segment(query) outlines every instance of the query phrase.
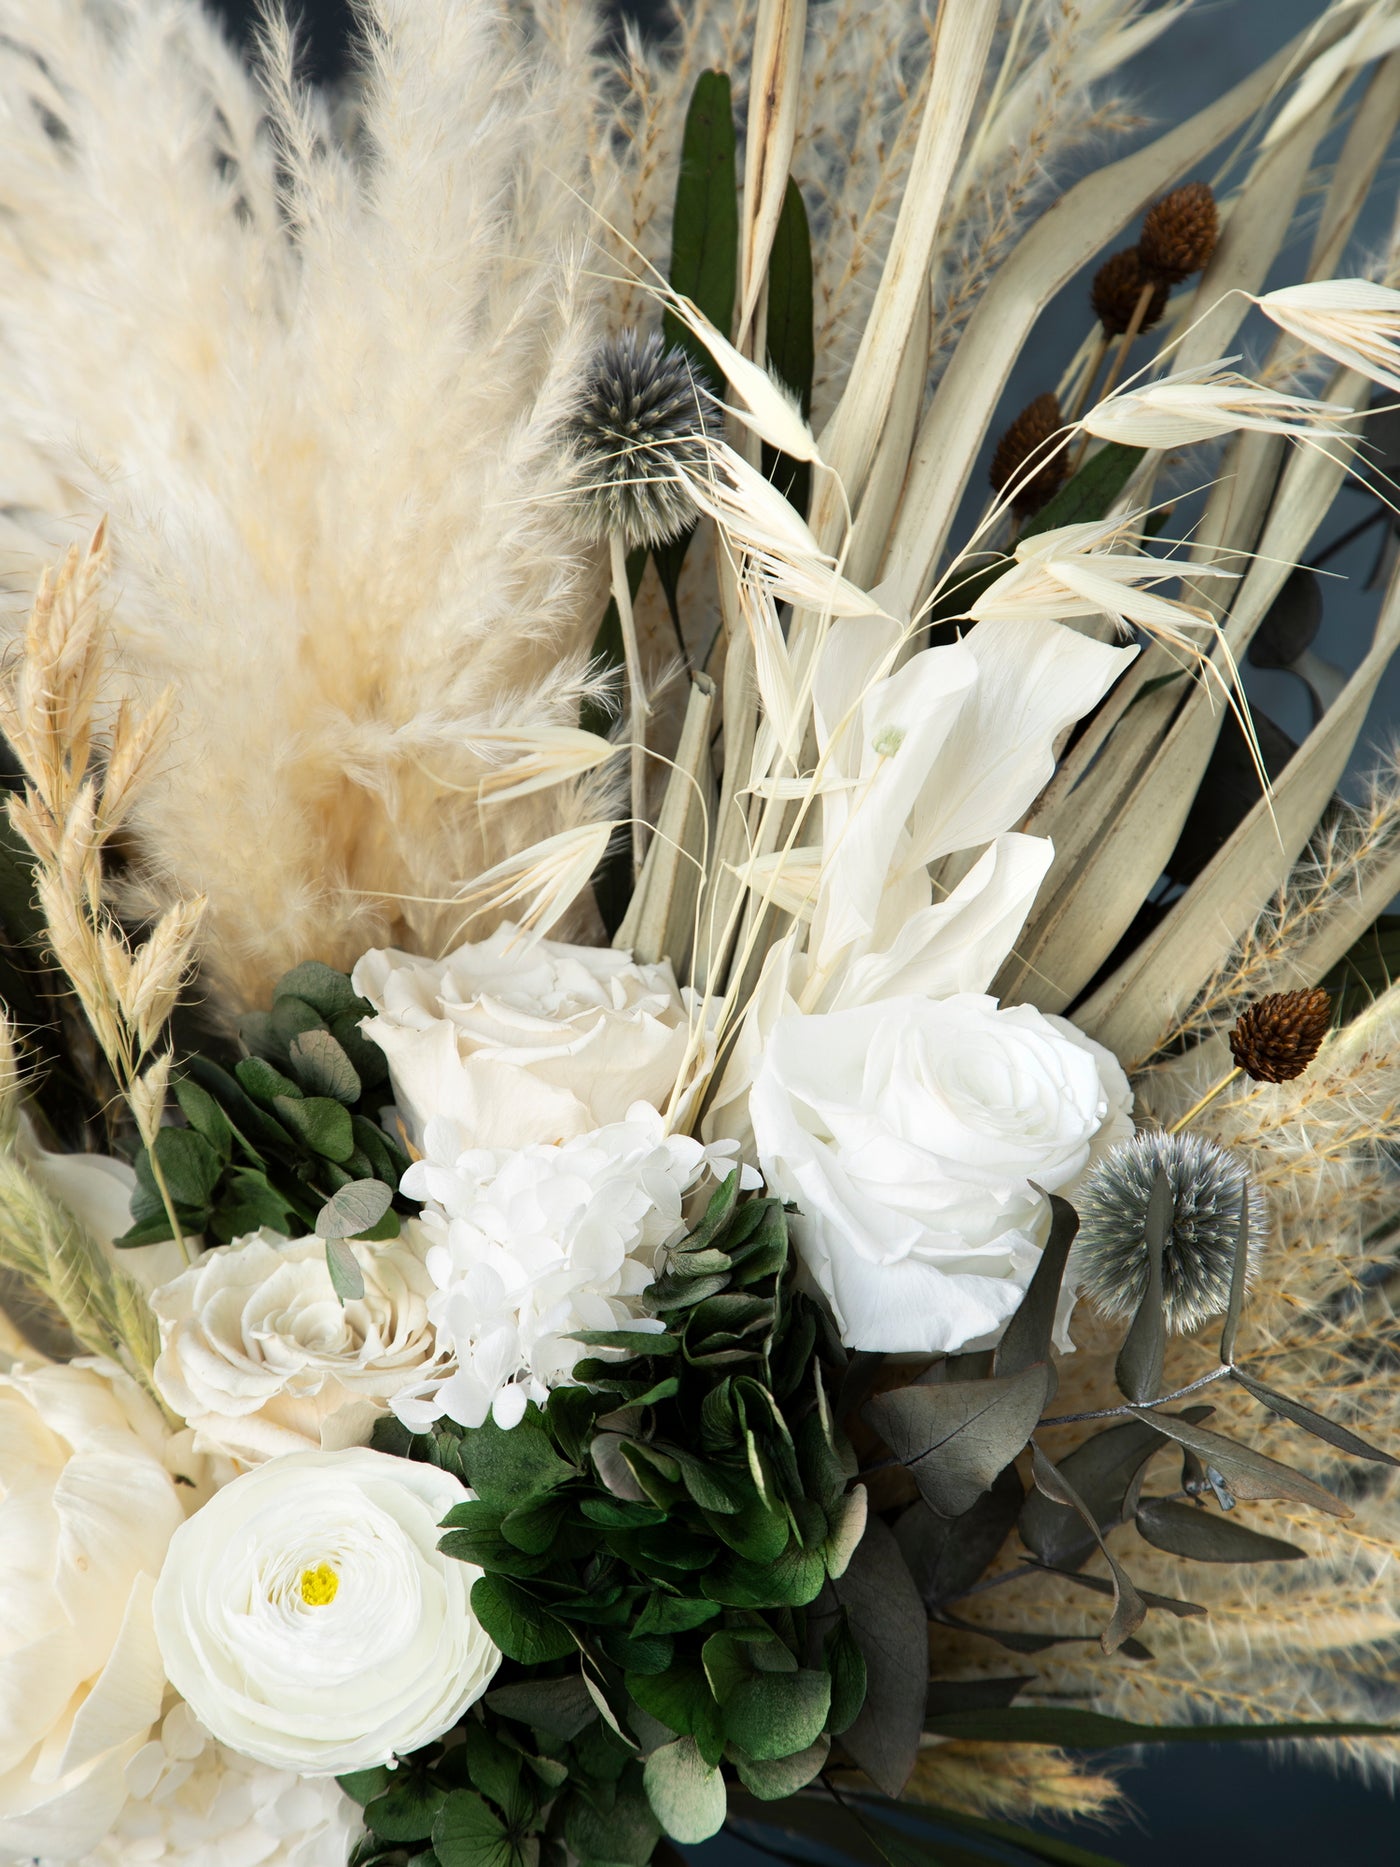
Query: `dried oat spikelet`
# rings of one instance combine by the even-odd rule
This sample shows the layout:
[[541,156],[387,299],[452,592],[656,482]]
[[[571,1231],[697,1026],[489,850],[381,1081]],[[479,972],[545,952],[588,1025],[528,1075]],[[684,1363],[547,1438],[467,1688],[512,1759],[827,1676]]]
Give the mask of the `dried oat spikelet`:
[[1270,994],[1245,1010],[1229,1033],[1230,1050],[1236,1065],[1255,1082],[1280,1083],[1295,1080],[1311,1065],[1331,1027],[1332,1001],[1326,989],[1318,988]]
[[1219,217],[1213,193],[1208,183],[1197,181],[1178,187],[1152,205],[1146,214],[1137,249],[1145,273],[1168,284],[1177,284],[1206,267],[1214,252],[1219,233]]
[[1137,247],[1128,247],[1110,256],[1099,268],[1094,277],[1091,290],[1091,304],[1106,337],[1123,336],[1133,319],[1143,288],[1152,284],[1153,293],[1139,324],[1139,330],[1151,329],[1161,318],[1168,302],[1169,286],[1165,280],[1153,277],[1146,272]]
[[1024,407],[1003,433],[994,451],[989,476],[996,493],[1009,498],[1018,517],[1035,513],[1051,499],[1063,483],[1068,470],[1068,456],[1063,448],[1051,455],[1048,451],[1062,427],[1062,414],[1056,393],[1045,391]]
[[103,848],[122,824],[159,756],[171,710],[166,694],[145,714],[123,701],[104,735],[98,705],[106,669],[106,624],[100,598],[107,561],[105,524],[98,527],[85,553],[72,546],[55,576],[43,575],[18,658],[0,688],[0,727],[24,770],[26,787],[10,804],[11,820],[35,857],[35,888],[52,951],[69,980],[148,1148],[155,1140],[164,1104],[170,1057],[157,1049],[189,968],[203,902],[178,899],[163,912],[144,942],[133,946],[104,900]]
[[959,1809],[974,1815],[1025,1817],[1055,1813],[1078,1819],[1096,1818],[1108,1812],[1121,1795],[1118,1783],[1110,1776],[1094,1772],[1066,1753],[1044,1746],[955,1741],[926,1744],[921,1750],[906,1795],[913,1801]]

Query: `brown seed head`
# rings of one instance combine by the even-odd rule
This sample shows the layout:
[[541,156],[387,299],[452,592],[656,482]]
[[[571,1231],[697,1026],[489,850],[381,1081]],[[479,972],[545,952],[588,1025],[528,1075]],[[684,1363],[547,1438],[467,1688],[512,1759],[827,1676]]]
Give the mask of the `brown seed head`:
[[1169,284],[1177,284],[1207,265],[1215,249],[1219,232],[1219,217],[1212,190],[1206,182],[1192,182],[1179,187],[1156,202],[1147,212],[1138,246],[1139,255],[1145,271]]
[[1228,1036],[1234,1062],[1253,1080],[1276,1083],[1293,1080],[1304,1072],[1315,1057],[1331,1025],[1331,997],[1322,987],[1265,996],[1244,1012]]
[[1090,302],[1108,337],[1123,335],[1132,320],[1143,288],[1151,285],[1152,295],[1139,325],[1140,330],[1149,329],[1159,321],[1166,307],[1169,291],[1166,281],[1148,275],[1144,270],[1137,248],[1131,247],[1114,254],[1100,266],[1094,277]]
[[989,476],[996,493],[1004,496],[1013,486],[1012,509],[1021,517],[1038,511],[1057,492],[1067,473],[1067,458],[1064,448],[1051,457],[1049,447],[1063,424],[1058,398],[1052,391],[1037,396],[1020,413],[1001,436],[994,453]]

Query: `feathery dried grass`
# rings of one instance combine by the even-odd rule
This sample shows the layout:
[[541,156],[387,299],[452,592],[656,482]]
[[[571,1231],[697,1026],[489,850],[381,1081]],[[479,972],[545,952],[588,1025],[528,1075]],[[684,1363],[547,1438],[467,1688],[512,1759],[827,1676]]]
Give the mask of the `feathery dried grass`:
[[591,9],[547,0],[528,10],[375,0],[363,10],[364,66],[354,152],[339,145],[325,104],[298,85],[287,29],[269,26],[260,76],[250,77],[193,1],[116,0],[99,12],[76,0],[4,0],[0,10],[0,317],[7,428],[26,448],[6,473],[5,500],[28,501],[35,550],[75,513],[110,510],[118,557],[113,629],[124,692],[173,689],[178,729],[165,770],[137,799],[128,821],[145,877],[127,905],[154,914],[178,892],[208,895],[201,960],[212,1011],[229,1022],[302,957],[346,966],[376,941],[438,950],[460,886],[512,848],[606,814],[594,775],[485,810],[472,783],[498,761],[473,747],[472,730],[575,725],[603,592],[601,565],[566,536],[560,500],[572,470],[557,433],[577,398],[597,331],[588,266],[587,144],[598,91]]
[[1059,1815],[1078,1820],[1098,1819],[1110,1812],[1122,1793],[1115,1778],[1049,1746],[929,1740],[922,1747],[906,1794],[911,1800],[962,1810],[970,1814],[1023,1818]]

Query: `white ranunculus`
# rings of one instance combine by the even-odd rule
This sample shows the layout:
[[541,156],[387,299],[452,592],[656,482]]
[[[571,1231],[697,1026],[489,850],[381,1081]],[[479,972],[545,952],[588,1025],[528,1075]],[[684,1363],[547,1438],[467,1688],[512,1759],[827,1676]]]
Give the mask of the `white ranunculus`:
[[127,1794],[123,1771],[160,1713],[164,1681],[152,1624],[151,1597],[170,1539],[182,1521],[181,1499],[163,1461],[165,1431],[157,1410],[126,1376],[111,1368],[85,1363],[15,1372],[0,1378],[0,1807],[0,1858],[44,1856],[57,1862],[83,1858],[113,1822]]
[[154,1377],[166,1402],[194,1428],[199,1448],[219,1449],[248,1465],[292,1451],[334,1449],[367,1441],[375,1419],[399,1390],[420,1383],[434,1367],[438,1349],[426,1302],[434,1287],[422,1260],[428,1238],[412,1220],[398,1240],[386,1245],[351,1244],[365,1284],[364,1296],[341,1304],[327,1271],[324,1240],[312,1237],[288,1241],[266,1230],[205,1253],[198,1262],[152,1295],[163,1344]]
[[212,1740],[183,1701],[174,1701],[151,1740],[136,1753],[125,1771],[129,1796],[111,1832],[88,1857],[86,1867],[332,1867],[343,1867],[362,1826],[360,1810],[330,1777],[309,1777],[258,1762]]
[[507,922],[481,943],[465,945],[441,961],[391,951],[373,950],[360,960],[353,974],[354,989],[373,1003],[377,1014],[362,1027],[388,1058],[396,1104],[417,1145],[434,1116],[454,1121],[475,1147],[503,1147],[562,1141],[624,1118],[629,1107],[640,1099],[663,1109],[671,1095],[688,1044],[688,1013],[669,963],[638,965],[624,952],[536,939]]
[[1131,1132],[1131,1092],[1116,1059],[1065,1022],[1025,1005],[1001,1010],[989,996],[963,993],[940,1001],[901,996],[843,1012],[777,1019],[750,1093],[749,1111],[761,1166],[770,1190],[796,1202],[795,1234],[804,1262],[830,1301],[848,1346],[887,1352],[952,1352],[995,1333],[1013,1312],[1038,1259],[1048,1210],[1043,1194],[1071,1187],[1096,1154]]
[[338,1774],[387,1762],[440,1736],[482,1695],[500,1663],[499,1653],[470,1609],[470,1593],[482,1571],[438,1552],[439,1523],[449,1510],[472,1496],[458,1480],[436,1467],[359,1448],[297,1454],[271,1460],[231,1481],[174,1534],[154,1595],[155,1628],[167,1674],[204,1726],[224,1744],[265,1764],[305,1774]]
[[428,1124],[425,1155],[402,1180],[404,1194],[426,1203],[424,1224],[436,1240],[426,1260],[437,1289],[428,1306],[441,1342],[455,1354],[454,1371],[394,1400],[393,1412],[417,1431],[444,1413],[465,1426],[478,1427],[490,1413],[503,1428],[518,1424],[530,1399],[543,1403],[551,1387],[565,1383],[585,1351],[574,1338],[579,1330],[645,1327],[638,1299],[655,1275],[658,1251],[683,1233],[683,1198],[707,1172],[730,1172],[730,1143],[707,1148],[684,1135],[668,1134],[656,1109],[638,1103],[623,1121],[559,1144],[513,1150],[466,1149],[456,1125],[438,1119]]

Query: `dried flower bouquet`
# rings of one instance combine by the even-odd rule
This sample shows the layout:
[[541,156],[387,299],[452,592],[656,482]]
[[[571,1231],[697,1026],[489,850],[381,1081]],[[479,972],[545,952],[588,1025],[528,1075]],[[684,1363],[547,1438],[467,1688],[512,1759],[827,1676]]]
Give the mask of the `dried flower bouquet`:
[[[1400,241],[1358,258],[1353,232],[1400,126],[1400,6],[1347,0],[1206,110],[1055,192],[1058,165],[1132,128],[1114,74],[1174,27],[1191,0],[695,0],[663,40],[608,35],[580,0],[360,0],[355,78],[334,97],[305,86],[280,14],[245,66],[193,0],[0,0],[0,313],[7,814],[0,841],[0,1531],[0,1856],[11,1861],[385,1867],[646,1867],[728,1828],[794,1860],[813,1842],[854,1862],[1105,1862],[1017,1822],[1111,1809],[1118,1786],[1091,1757],[1151,1741],[1270,1737],[1392,1777],[1400,1718],[1397,1264],[1400,995],[1389,979],[1400,862],[1400,779],[1382,760],[1359,799],[1339,787],[1400,634],[1400,572],[1384,553],[1373,643],[1349,676],[1314,653],[1323,562],[1358,531],[1391,525],[1400,352]],[[1089,267],[1081,348],[1020,412],[1002,403],[1046,306]],[[1246,660],[1305,681],[1312,727],[1295,745],[1245,697]],[[1280,285],[1290,227],[1307,211],[1311,251]],[[1372,516],[1322,542],[1345,488]]]

